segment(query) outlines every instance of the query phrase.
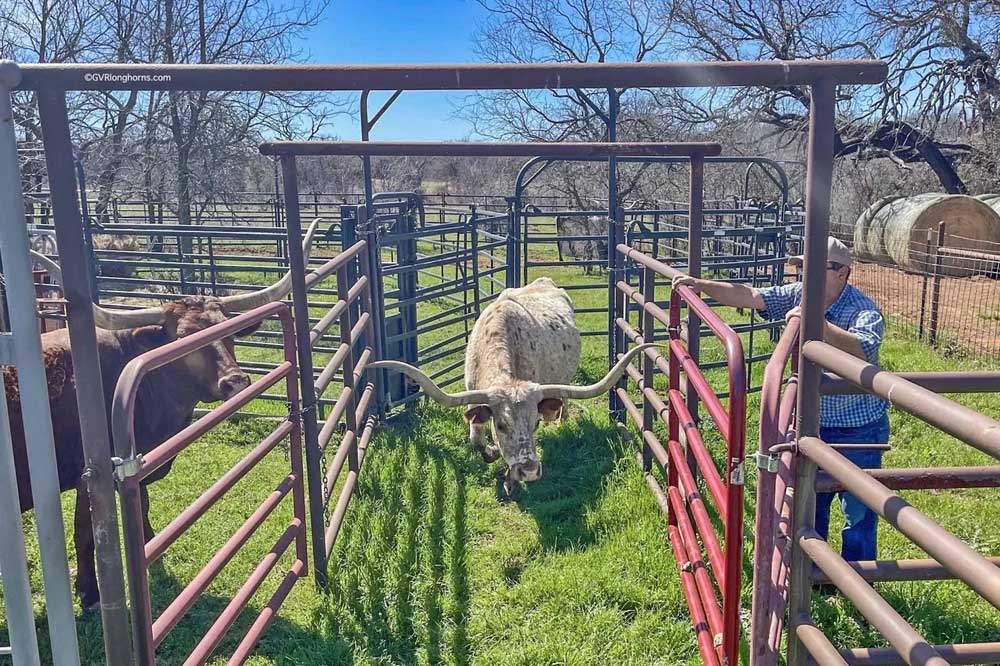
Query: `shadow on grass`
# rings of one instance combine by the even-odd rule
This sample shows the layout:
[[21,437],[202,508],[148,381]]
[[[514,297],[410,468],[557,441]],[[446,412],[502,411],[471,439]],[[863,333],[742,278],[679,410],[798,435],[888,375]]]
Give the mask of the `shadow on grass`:
[[398,429],[384,432],[366,464],[358,492],[331,560],[331,587],[323,613],[324,633],[338,636],[374,660],[390,663],[469,663],[471,650],[468,637],[470,597],[466,557],[466,498],[469,466],[473,464],[464,450],[440,446],[441,439],[426,431],[423,417],[418,412],[394,424]]
[[[314,629],[297,625],[285,619],[279,610],[264,631],[253,653],[271,663],[289,666],[306,663],[347,666],[353,663],[353,653],[350,645],[334,636],[326,636]],[[207,630],[230,602],[230,598],[204,594],[166,637],[156,651],[156,663],[162,665],[182,664],[199,643]],[[104,655],[101,618],[99,612],[84,612],[77,617],[81,664],[104,664]],[[153,596],[154,618],[182,591],[184,584],[168,572],[159,562],[150,568],[149,583]],[[213,652],[213,660],[230,656],[250,629],[267,600],[255,602],[249,609],[244,610]],[[37,627],[41,638],[47,634],[44,614],[40,614]],[[312,585],[309,578],[297,581],[296,586]],[[42,655],[42,663],[51,663],[51,654]],[[280,565],[270,576],[284,575]],[[43,641],[42,647],[47,651],[47,641]]]
[[547,428],[539,432],[539,445],[543,452],[543,475],[541,479],[526,486],[517,501],[520,507],[532,515],[538,525],[541,544],[548,549],[562,550],[593,544],[596,538],[586,526],[586,510],[595,502],[602,491],[603,480],[613,469],[620,450],[620,432],[610,421],[582,417],[561,423],[557,428]]

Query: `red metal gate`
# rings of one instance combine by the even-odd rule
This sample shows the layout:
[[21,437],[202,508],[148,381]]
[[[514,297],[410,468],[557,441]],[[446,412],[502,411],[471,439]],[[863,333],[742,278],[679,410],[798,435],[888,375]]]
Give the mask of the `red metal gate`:
[[[145,666],[155,664],[155,650],[217,576],[272,513],[286,496],[291,495],[295,514],[285,531],[245,581],[185,661],[185,666],[205,663],[247,604],[291,544],[295,542],[295,558],[278,588],[242,639],[228,663],[243,663],[296,581],[307,573],[306,519],[303,480],[298,390],[293,322],[287,305],[276,301],[134,358],[124,369],[115,392],[112,419],[121,499],[136,663]],[[199,349],[276,316],[280,320],[283,334],[284,361],[271,371],[144,455],[136,455],[133,423],[136,398],[143,378],[150,372]],[[144,538],[140,487],[142,481],[202,436],[284,378],[290,414],[275,429],[147,544]],[[287,437],[289,444],[290,471],[164,611],[153,620],[147,569],[198,519]]]
[[[643,409],[641,414],[625,388],[617,388],[618,396],[642,434],[642,463],[647,482],[668,518],[669,536],[680,571],[682,587],[690,609],[703,662],[707,666],[734,666],[738,664],[742,559],[743,501],[746,405],[746,371],[742,342],[738,334],[687,286],[672,290],[669,313],[655,303],[656,279],[671,280],[682,273],[622,243],[616,251],[642,268],[642,290],[623,280],[617,283],[618,292],[640,306],[642,318],[639,331],[621,315],[615,320],[619,328],[636,344],[653,342],[656,322],[669,331],[669,352],[666,359],[654,349],[646,350],[642,371],[630,366],[627,371],[643,395]],[[683,302],[723,344],[728,368],[728,408],[720,400],[691,356],[682,335],[681,307]],[[681,374],[685,375],[687,389],[697,395],[728,447],[721,476],[682,391]],[[722,545],[695,480],[699,471],[709,492],[709,502],[723,526]],[[669,377],[667,402],[653,389],[656,369]],[[668,427],[668,445],[664,447],[652,428],[657,417]],[[666,493],[651,472],[654,457],[666,474]]]

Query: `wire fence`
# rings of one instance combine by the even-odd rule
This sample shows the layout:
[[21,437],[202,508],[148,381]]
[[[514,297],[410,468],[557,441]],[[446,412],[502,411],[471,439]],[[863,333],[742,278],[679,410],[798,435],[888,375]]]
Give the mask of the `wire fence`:
[[[923,236],[919,232],[912,234],[904,253],[897,249],[895,257],[859,255],[852,272],[852,282],[878,304],[892,325],[900,326],[945,352],[1000,359],[1000,244],[948,233],[947,222],[943,222],[935,229],[927,230],[926,237],[916,240],[913,236]],[[847,224],[833,227],[833,234],[852,247],[852,230]]]

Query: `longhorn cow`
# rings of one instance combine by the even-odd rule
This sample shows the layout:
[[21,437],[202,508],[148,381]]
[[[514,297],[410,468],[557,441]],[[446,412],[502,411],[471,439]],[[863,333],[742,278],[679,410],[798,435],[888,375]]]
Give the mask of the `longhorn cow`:
[[[110,410],[117,381],[126,364],[143,353],[225,321],[229,313],[250,310],[285,297],[291,289],[290,272],[273,285],[254,292],[223,297],[190,296],[163,305],[131,311],[112,311],[93,305],[105,404],[110,424]],[[137,452],[145,454],[189,424],[197,403],[226,400],[250,385],[250,379],[236,362],[233,339],[229,338],[205,347],[148,374],[137,395],[134,425]],[[60,491],[77,490],[73,533],[77,560],[76,591],[84,608],[93,608],[99,600],[94,557],[95,551],[88,494],[82,479],[85,464],[76,394],[77,389],[92,390],[96,387],[77,387],[67,328],[42,334],[42,347],[47,380]],[[4,365],[2,372],[5,381],[21,512],[33,506],[16,369]],[[172,460],[147,478],[141,488],[145,537],[148,541],[154,533],[148,517],[149,501],[146,485],[168,474]],[[34,260],[48,270],[56,282],[62,284],[60,267],[42,254],[32,252]],[[319,223],[318,219],[310,226],[303,244],[305,259],[309,258],[313,236]]]
[[[419,369],[399,361],[380,361],[370,365],[404,373],[421,386],[428,396],[448,407],[467,406],[464,419],[469,425],[471,443],[489,463],[502,455],[508,466],[504,484],[508,494],[515,494],[521,483],[541,478],[541,467],[536,449],[535,432],[541,421],[553,421],[561,417],[566,399],[591,399],[610,390],[635,355],[651,345],[635,347],[599,382],[586,386],[570,385],[580,361],[581,339],[569,295],[549,278],[543,276],[525,287],[505,289],[494,303],[486,308],[474,325],[466,350],[465,379],[466,391],[448,394]],[[495,446],[485,444],[486,422],[491,424]]]

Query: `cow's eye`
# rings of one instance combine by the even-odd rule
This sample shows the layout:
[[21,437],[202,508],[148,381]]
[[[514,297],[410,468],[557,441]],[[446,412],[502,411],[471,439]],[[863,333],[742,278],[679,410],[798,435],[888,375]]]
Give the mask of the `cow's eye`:
[[499,432],[506,432],[507,429],[505,424],[501,422],[497,421],[494,421],[495,426]]

